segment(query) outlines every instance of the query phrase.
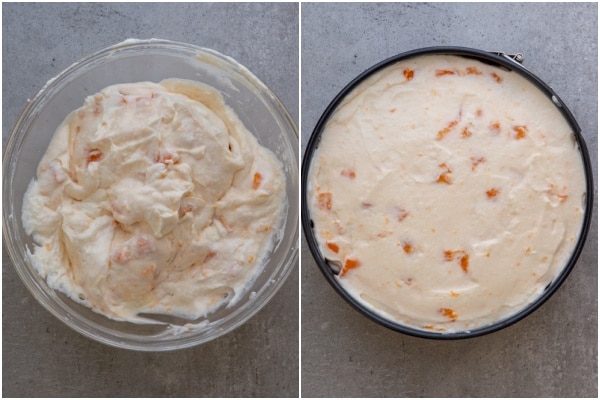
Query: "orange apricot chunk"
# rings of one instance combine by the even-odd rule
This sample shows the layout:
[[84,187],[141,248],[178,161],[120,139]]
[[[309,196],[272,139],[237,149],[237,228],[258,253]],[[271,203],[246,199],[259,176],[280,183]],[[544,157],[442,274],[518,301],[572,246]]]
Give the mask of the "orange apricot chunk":
[[93,162],[98,162],[102,160],[103,158],[103,154],[100,150],[96,149],[91,149],[93,150],[90,150],[87,156],[87,163],[89,164]]
[[445,163],[439,164],[439,168],[446,169],[444,170],[446,171],[439,175],[438,179],[435,181],[438,183],[451,184],[452,182],[451,177],[450,175],[452,171],[450,169]]
[[566,201],[568,197],[568,195],[559,193],[557,193],[557,196],[560,200],[562,202]]
[[458,123],[458,121],[454,120],[450,122],[449,121],[448,125],[439,131],[438,130],[437,140],[440,140],[444,138]]
[[253,189],[255,190],[259,187],[262,180],[262,176],[260,173],[256,172],[254,175],[253,180]]
[[487,198],[493,198],[497,196],[500,192],[499,190],[495,188],[492,188],[486,191]]
[[513,129],[515,132],[515,139],[518,140],[525,138],[527,131],[528,131],[527,126],[514,126]]
[[360,266],[360,262],[358,260],[354,259],[346,259],[345,263],[341,271],[340,272],[340,277],[344,276],[348,271],[356,268]]
[[413,79],[414,75],[414,70],[413,70],[409,68],[405,68],[403,72],[403,74],[407,81],[409,81]]
[[317,203],[318,207],[322,210],[331,210],[332,204],[332,198],[331,193],[327,192],[325,193],[319,193],[317,197]]
[[468,272],[469,262],[469,255],[465,253],[462,257],[461,256],[460,263],[461,267],[464,272]]
[[503,80],[503,78],[496,73],[494,72],[492,72],[491,75],[497,83],[501,83]]
[[454,75],[455,73],[454,71],[446,69],[438,69],[437,71],[436,69],[435,75],[439,77],[439,76],[450,75]]
[[568,199],[568,195],[565,193],[567,189],[567,187],[563,185],[563,190],[562,188],[563,193],[559,192],[559,190],[554,184],[550,184],[549,187],[549,193],[552,195],[556,196],[561,201],[559,202],[564,202]]
[[452,261],[454,257],[454,252],[449,250],[445,250],[447,251],[444,251],[444,256],[446,261]]
[[440,308],[440,313],[446,317],[451,319],[454,320],[458,317],[458,316],[455,311],[449,308]]
[[447,261],[452,261],[456,259],[458,257],[460,257],[460,261],[459,259],[460,265],[462,270],[466,273],[468,272],[469,264],[469,255],[466,251],[462,250],[445,250],[444,253],[444,259]]
[[339,246],[335,243],[331,242],[327,242],[327,247],[332,251],[335,253],[338,253],[339,251]]
[[352,169],[344,169],[341,171],[341,175],[350,179],[355,179],[356,175],[355,171]]

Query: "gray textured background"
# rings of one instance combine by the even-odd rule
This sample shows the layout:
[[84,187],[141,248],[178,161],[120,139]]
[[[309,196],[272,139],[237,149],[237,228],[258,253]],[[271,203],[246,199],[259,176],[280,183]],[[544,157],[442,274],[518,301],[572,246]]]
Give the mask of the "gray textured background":
[[[304,243],[302,249],[302,391],[304,397],[319,396],[597,396],[597,215],[583,253],[575,269],[555,296],[531,316],[506,330],[485,337],[457,342],[436,342],[409,337],[382,328],[353,311],[325,282]],[[525,65],[553,87],[573,112],[583,129],[597,175],[597,4],[315,4],[303,3],[302,8],[302,149],[323,109],[352,78],[375,63],[405,50],[434,45],[458,45],[526,54]],[[298,278],[294,272],[272,302],[241,328],[209,344],[171,353],[142,353],[113,349],[84,338],[67,328],[38,305],[24,288],[3,250],[3,396],[298,396]],[[130,37],[158,37],[211,47],[240,61],[277,93],[294,118],[298,119],[297,5],[223,4],[112,4],[28,5],[4,4],[3,9],[3,144],[24,103],[49,79],[83,55]]]
[[[298,396],[298,309],[298,269],[293,270],[288,280],[269,304],[243,326],[213,342],[189,349],[166,353],[141,353],[116,349],[86,339],[65,326],[36,303],[19,279],[3,248],[3,327],[3,396],[79,396],[159,397],[164,396],[223,397],[259,396],[264,397]],[[3,38],[3,147],[18,115],[27,102],[47,81],[82,56],[129,38],[163,38],[211,48],[234,58],[252,71],[278,95],[294,119],[298,122],[298,4],[114,4],[2,4]]]
[[[325,280],[316,266],[305,243],[302,247],[302,384],[302,396],[449,397],[462,396],[527,397],[597,397],[597,267],[597,218],[594,214],[593,226],[580,259],[566,282],[550,300],[526,319],[502,331],[483,337],[461,341],[441,342],[410,337],[385,329],[357,313],[337,295]],[[374,64],[396,54],[421,47],[448,45],[472,47],[486,50],[525,53],[524,65],[552,86],[571,110],[581,126],[592,157],[595,177],[597,169],[597,64],[597,4],[442,3],[366,4],[316,4],[302,3],[302,150],[322,112],[338,92],[357,75]]]

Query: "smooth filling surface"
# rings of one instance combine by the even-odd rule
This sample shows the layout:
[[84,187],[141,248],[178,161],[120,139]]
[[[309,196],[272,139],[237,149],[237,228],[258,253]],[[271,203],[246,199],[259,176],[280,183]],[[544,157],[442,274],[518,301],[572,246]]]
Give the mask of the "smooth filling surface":
[[584,214],[585,178],[582,160],[572,129],[552,101],[519,74],[459,56],[429,55],[402,61],[375,73],[355,88],[329,118],[312,160],[307,185],[310,214],[321,253],[338,272],[337,279],[352,297],[382,317],[409,327],[429,331],[452,332],[473,330],[510,317],[537,299],[564,268],[579,237]]
[[29,255],[35,268],[51,287],[113,319],[145,323],[142,313],[167,314],[193,319],[204,315],[225,302],[233,302],[243,294],[244,288],[260,270],[271,244],[272,235],[279,227],[284,198],[284,176],[281,164],[269,150],[261,146],[214,89],[196,82],[171,79],[158,84],[146,82],[111,86],[86,99],[84,105],[70,114],[58,129],[38,167],[37,178],[31,182],[24,199],[23,216],[24,227],[38,244]]

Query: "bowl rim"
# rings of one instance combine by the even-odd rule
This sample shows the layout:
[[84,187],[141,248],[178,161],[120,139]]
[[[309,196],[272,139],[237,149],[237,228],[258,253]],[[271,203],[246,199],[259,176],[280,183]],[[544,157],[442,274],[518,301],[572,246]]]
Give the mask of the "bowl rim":
[[[368,68],[362,72],[342,89],[329,104],[319,119],[307,143],[303,158],[301,172],[301,220],[306,241],[313,258],[323,275],[336,292],[340,296],[357,311],[364,316],[389,329],[418,338],[444,340],[451,340],[473,338],[492,333],[512,325],[534,312],[554,294],[566,279],[574,267],[582,251],[590,228],[594,204],[594,191],[593,176],[590,158],[585,141],[581,133],[581,128],[568,108],[552,88],[513,58],[503,53],[493,52],[468,47],[450,46],[435,46],[415,49],[392,56]],[[585,173],[586,187],[585,212],[578,240],[569,260],[559,275],[548,284],[541,295],[517,313],[494,323],[470,330],[446,333],[421,330],[389,320],[356,300],[338,281],[335,273],[321,253],[314,232],[308,204],[307,182],[312,159],[328,120],[348,94],[366,79],[381,70],[398,62],[427,55],[452,55],[475,59],[482,62],[515,71],[532,83],[553,102],[563,115],[573,130],[580,152]]]
[[[285,138],[290,144],[292,171],[295,175],[292,184],[297,195],[299,188],[298,172],[299,154],[299,132],[296,124],[288,111],[276,94],[247,68],[233,58],[212,49],[182,42],[154,38],[150,39],[128,39],[119,43],[91,52],[62,70],[48,81],[26,104],[17,118],[11,130],[3,152],[3,209],[2,230],[6,251],[21,281],[39,304],[68,327],[88,338],[100,343],[123,349],[142,351],[168,351],[182,349],[202,344],[216,339],[238,328],[264,308],[283,285],[296,265],[299,257],[299,218],[288,218],[289,212],[282,216],[282,226],[290,226],[289,248],[285,249],[286,256],[278,265],[272,274],[269,282],[258,290],[252,307],[247,311],[239,309],[226,316],[233,321],[224,327],[213,328],[214,333],[205,338],[192,335],[181,337],[175,335],[164,341],[154,337],[149,341],[140,341],[137,335],[124,334],[125,338],[114,335],[114,328],[109,331],[101,330],[102,335],[98,335],[98,330],[90,331],[90,327],[101,326],[96,322],[81,317],[78,324],[72,318],[73,310],[67,310],[63,304],[52,306],[40,297],[47,295],[39,292],[31,277],[34,274],[44,281],[25,260],[25,248],[16,243],[12,235],[14,222],[13,213],[21,213],[10,201],[13,197],[12,182],[21,145],[29,126],[41,112],[37,108],[42,101],[47,101],[58,90],[87,71],[85,68],[96,62],[103,64],[111,61],[111,56],[115,56],[122,52],[145,51],[145,54],[155,53],[166,55],[168,51],[181,53],[180,55],[204,54],[223,68],[228,68],[245,79],[242,84],[249,85],[259,94],[260,101],[267,102],[284,130],[288,133]],[[66,314],[62,315],[55,307],[62,309]],[[25,261],[25,267],[17,265]],[[128,342],[134,336],[133,342]]]

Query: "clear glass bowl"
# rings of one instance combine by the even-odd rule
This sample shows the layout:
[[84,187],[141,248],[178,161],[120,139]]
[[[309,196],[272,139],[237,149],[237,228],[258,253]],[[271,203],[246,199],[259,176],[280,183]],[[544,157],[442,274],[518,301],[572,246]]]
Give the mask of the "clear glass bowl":
[[[298,170],[298,131],[287,111],[272,91],[244,67],[232,59],[211,50],[183,43],[152,39],[148,40],[129,40],[97,52],[72,65],[46,84],[25,108],[12,131],[6,147],[3,163],[3,230],[6,247],[20,277],[37,301],[60,320],[81,334],[100,342],[122,348],[150,351],[170,350],[188,347],[209,341],[227,333],[244,323],[264,306],[281,286],[297,262],[298,256],[299,185]],[[267,263],[239,302],[230,307],[222,308],[207,316],[201,328],[189,330],[183,326],[186,321],[173,320],[169,323],[157,325],[143,325],[111,320],[73,301],[63,294],[50,288],[34,269],[26,257],[26,248],[32,249],[33,239],[24,232],[21,218],[23,197],[29,183],[35,176],[38,165],[56,129],[68,114],[82,105],[85,98],[112,84],[146,81],[158,82],[166,78],[177,78],[195,80],[210,85],[221,92],[226,102],[237,114],[262,145],[272,150],[284,166],[286,181],[287,211],[278,234],[274,235],[275,244]]]

